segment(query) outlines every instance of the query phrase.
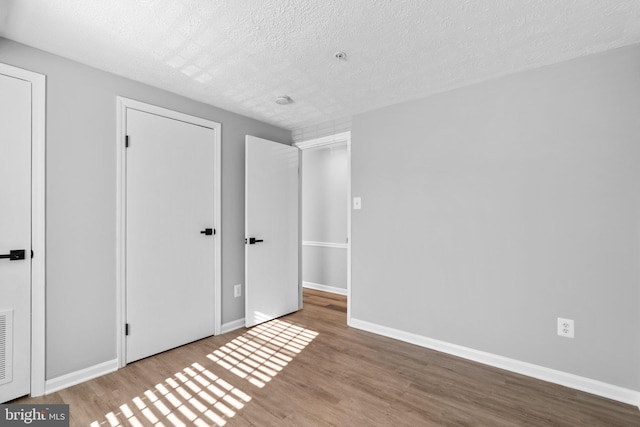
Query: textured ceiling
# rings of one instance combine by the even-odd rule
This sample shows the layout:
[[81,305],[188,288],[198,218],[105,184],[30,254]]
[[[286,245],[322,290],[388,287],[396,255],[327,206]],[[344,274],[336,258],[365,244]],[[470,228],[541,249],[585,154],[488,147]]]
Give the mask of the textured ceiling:
[[[290,129],[301,128],[498,76],[640,42],[640,0],[320,0],[1,0],[0,5],[0,36],[238,113]],[[296,101],[288,106],[275,105],[274,98],[285,93]],[[347,61],[338,61],[333,55],[338,51],[348,52]]]

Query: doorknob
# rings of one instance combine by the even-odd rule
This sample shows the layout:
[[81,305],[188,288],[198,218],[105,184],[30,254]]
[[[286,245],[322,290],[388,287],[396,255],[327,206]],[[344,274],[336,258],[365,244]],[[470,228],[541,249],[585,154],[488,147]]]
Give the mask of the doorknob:
[[204,230],[200,231],[200,234],[211,235],[213,235],[215,233],[213,229],[211,228],[207,228]]
[[261,242],[263,242],[263,240],[261,239],[257,239],[252,237],[250,238],[249,239],[249,244],[253,244]]
[[24,260],[25,258],[25,252],[27,252],[23,249],[19,250],[10,250],[10,254],[6,254],[0,255],[0,259],[8,259],[11,261],[20,260]]

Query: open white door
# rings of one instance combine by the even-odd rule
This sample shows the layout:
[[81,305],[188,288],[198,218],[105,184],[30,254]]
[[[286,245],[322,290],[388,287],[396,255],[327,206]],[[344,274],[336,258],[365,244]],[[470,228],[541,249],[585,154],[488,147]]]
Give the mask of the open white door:
[[31,331],[31,148],[32,144],[31,123],[32,86],[30,82],[2,74],[0,74],[0,180],[0,261],[0,403],[5,402],[30,393]]
[[299,250],[300,244],[299,225],[299,150],[294,147],[247,135],[246,139],[245,170],[245,230],[246,235],[245,254],[245,326],[249,327],[299,310]]

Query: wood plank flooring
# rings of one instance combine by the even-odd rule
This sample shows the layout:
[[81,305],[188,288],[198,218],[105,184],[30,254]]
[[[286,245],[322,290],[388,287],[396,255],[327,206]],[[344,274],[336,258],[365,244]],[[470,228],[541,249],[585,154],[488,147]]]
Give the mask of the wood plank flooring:
[[202,340],[131,364],[116,372],[40,398],[23,398],[11,403],[69,403],[72,426],[160,425],[171,426],[453,426],[640,426],[640,412],[638,408],[372,334],[346,327],[346,297],[304,289],[304,310],[248,330],[244,329]]

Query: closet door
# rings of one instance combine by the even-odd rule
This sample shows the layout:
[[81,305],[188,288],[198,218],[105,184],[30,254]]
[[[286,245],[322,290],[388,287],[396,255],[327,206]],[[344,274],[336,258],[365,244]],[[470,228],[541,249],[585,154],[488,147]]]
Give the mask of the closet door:
[[214,238],[214,155],[215,131],[209,128],[128,107],[126,114],[126,130],[128,141],[126,156],[126,317],[128,332],[126,343],[126,363],[134,361],[214,334]]
[[30,393],[31,333],[31,147],[32,143],[31,120],[32,87],[30,82],[0,73],[0,184],[0,256],[0,403],[5,402]]

